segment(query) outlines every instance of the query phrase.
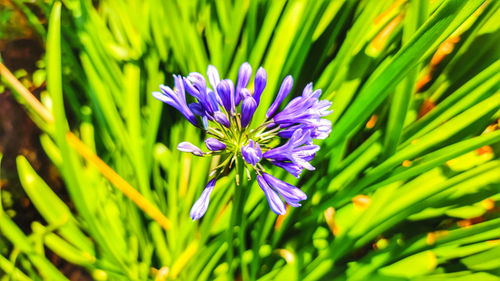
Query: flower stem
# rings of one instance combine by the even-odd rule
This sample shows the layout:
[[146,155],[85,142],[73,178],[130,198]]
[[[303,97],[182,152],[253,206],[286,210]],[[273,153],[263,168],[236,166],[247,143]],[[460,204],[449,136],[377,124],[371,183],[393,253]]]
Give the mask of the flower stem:
[[[244,168],[245,166],[236,159],[236,167],[237,174],[236,178],[240,180],[236,183],[235,189],[229,227],[227,231],[228,235],[228,250],[227,254],[228,270],[228,280],[234,280],[234,269],[233,264],[234,250],[234,246],[235,230],[236,226],[240,226],[239,233],[239,239],[240,263],[242,263],[242,257],[244,252],[244,248],[242,236],[242,228],[245,225],[241,225],[241,221],[243,214],[243,209],[245,197],[242,195],[245,187],[242,184],[244,180]],[[245,266],[242,265],[242,272],[244,273],[243,280],[248,280],[248,272]],[[247,183],[249,181],[244,181]]]
[[243,257],[246,250],[246,237],[245,239],[246,231],[246,217],[244,214],[244,208],[248,194],[250,186],[247,185],[249,181],[245,181],[246,183],[245,185],[240,187],[238,192],[240,192],[239,204],[238,209],[238,213],[240,220],[240,225],[238,234],[239,246],[240,262],[241,266],[242,278],[243,281],[250,280],[250,277],[248,267]]

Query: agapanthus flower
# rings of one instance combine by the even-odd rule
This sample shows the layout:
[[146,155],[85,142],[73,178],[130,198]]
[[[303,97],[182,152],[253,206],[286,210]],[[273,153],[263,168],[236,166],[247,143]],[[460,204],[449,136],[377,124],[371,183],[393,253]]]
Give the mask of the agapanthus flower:
[[[210,174],[210,180],[191,210],[190,215],[193,220],[201,218],[208,208],[209,200],[217,179],[225,175],[232,168],[244,168],[249,178],[254,173],[257,177],[257,181],[264,193],[272,211],[279,215],[287,213],[285,203],[293,207],[301,206],[300,201],[307,200],[307,195],[300,189],[265,172],[263,164],[269,163],[283,169],[298,178],[303,171],[316,169],[310,163],[321,147],[312,143],[314,139],[325,139],[331,133],[332,122],[323,118],[331,113],[331,101],[320,100],[321,90],[314,90],[311,82],[303,90],[302,95],[294,98],[280,110],[281,105],[293,88],[293,78],[289,75],[283,81],[274,101],[268,108],[258,108],[263,94],[267,84],[267,72],[261,67],[256,71],[253,86],[249,88],[253,69],[247,62],[240,66],[236,83],[229,79],[221,79],[218,70],[212,65],[208,66],[207,75],[208,81],[202,74],[194,72],[185,77],[174,75],[175,89],[162,85],[159,92],[153,93],[154,97],[174,107],[185,116],[188,121],[206,132],[209,137],[204,141],[209,152],[204,152],[198,147],[188,142],[181,142],[178,146],[178,150],[202,157],[220,155],[221,162]],[[257,109],[266,112],[266,119],[259,124],[252,124]],[[240,178],[237,174],[235,182],[239,185]],[[190,95],[187,103],[186,92]]]

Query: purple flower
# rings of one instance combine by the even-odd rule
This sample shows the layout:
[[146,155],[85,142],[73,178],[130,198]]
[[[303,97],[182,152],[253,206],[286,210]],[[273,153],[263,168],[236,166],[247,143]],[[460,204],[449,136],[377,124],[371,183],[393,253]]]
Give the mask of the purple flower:
[[213,138],[207,138],[205,141],[206,147],[211,151],[218,151],[223,150],[226,148],[226,144],[223,143],[217,139]]
[[201,149],[191,143],[187,142],[182,142],[178,144],[177,148],[179,151],[192,153],[194,155],[199,156],[203,156],[203,153]]
[[248,95],[249,96],[244,97],[243,102],[241,108],[241,124],[243,127],[247,127],[247,126],[250,122],[251,121],[256,109],[258,105],[254,98],[252,96]]
[[272,149],[267,151],[263,154],[264,158],[277,161],[290,161],[295,164],[299,166],[308,170],[315,170],[315,168],[308,162],[314,158],[316,152],[319,150],[319,146],[312,144],[311,134],[309,130],[304,132],[299,128],[284,145]]
[[255,166],[262,158],[262,152],[259,144],[254,142],[254,140],[250,139],[248,145],[244,146],[242,146],[241,151],[243,157],[245,161],[253,166]]
[[257,103],[258,105],[260,102],[260,98],[263,91],[266,85],[267,81],[267,74],[264,68],[260,67],[257,71],[256,76],[255,74],[254,88],[254,92],[253,97]]
[[190,217],[191,217],[193,221],[196,220],[200,219],[205,213],[208,207],[210,198],[210,195],[214,188],[216,181],[216,179],[211,179],[213,180],[210,180],[199,198],[194,204],[191,209],[190,213]]
[[263,177],[270,186],[279,193],[288,204],[294,207],[298,207],[302,205],[297,202],[307,199],[307,196],[303,191],[296,187],[278,179],[266,173],[262,173]]
[[272,211],[278,215],[284,215],[286,212],[286,208],[284,203],[277,193],[272,189],[269,186],[263,177],[259,175],[258,177],[257,175],[257,180],[259,185],[264,192],[267,198],[270,207]]
[[235,103],[238,106],[242,98],[241,95],[241,90],[247,86],[250,80],[251,75],[252,73],[252,69],[249,63],[246,62],[241,65],[239,70],[237,84],[236,86]]
[[188,107],[186,103],[185,91],[183,85],[181,76],[175,76],[174,74],[175,90],[172,90],[169,86],[160,85],[161,92],[154,92],[153,95],[155,98],[165,103],[166,103],[175,108],[185,116],[185,118],[195,126],[198,126],[196,119],[194,115]]
[[[273,212],[277,214],[285,214],[286,210],[284,201],[291,206],[299,207],[301,201],[307,199],[306,194],[298,188],[266,173],[263,166],[267,163],[281,168],[298,178],[305,169],[310,170],[316,169],[310,164],[320,147],[313,144],[313,139],[324,139],[332,132],[332,122],[322,117],[331,113],[331,101],[320,100],[321,90],[313,90],[312,82],[307,85],[300,96],[294,98],[278,113],[278,109],[293,87],[293,77],[286,76],[273,102],[266,112],[266,120],[260,124],[254,124],[253,119],[267,83],[267,73],[262,67],[258,68],[254,80],[253,93],[247,88],[252,74],[252,67],[246,62],[240,67],[236,84],[231,79],[221,79],[218,70],[210,64],[207,69],[207,76],[194,72],[185,77],[175,76],[175,91],[166,86],[160,86],[162,93],[154,92],[154,96],[179,110],[193,125],[198,126],[197,116],[201,117],[201,124],[205,134],[211,136],[205,139],[205,146],[212,152],[203,153],[201,149],[188,142],[181,142],[178,146],[179,150],[199,156],[218,155],[222,161],[208,174],[214,177],[207,185],[191,210],[191,219],[196,220],[203,216],[208,207],[210,195],[217,179],[227,174],[234,167],[238,167],[238,171],[246,171],[250,178],[250,173],[254,172]],[[186,91],[194,98],[195,102],[186,105]]]
[[266,114],[266,118],[268,118],[272,116],[278,108],[284,99],[289,93],[290,92],[293,85],[293,80],[292,76],[288,75],[283,81],[279,91],[276,98],[269,108]]

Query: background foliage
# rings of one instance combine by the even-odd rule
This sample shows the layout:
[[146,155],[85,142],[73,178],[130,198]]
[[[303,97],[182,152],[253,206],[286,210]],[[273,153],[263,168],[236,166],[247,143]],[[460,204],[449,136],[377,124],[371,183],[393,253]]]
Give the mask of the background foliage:
[[[25,105],[32,119],[43,131],[39,142],[61,174],[73,206],[69,207],[42,179],[23,156],[16,158],[21,185],[43,219],[31,223],[31,231],[23,232],[0,207],[0,269],[4,274],[3,280],[68,280],[45,256],[49,250],[68,262],[84,268],[96,280],[258,280],[500,280],[500,219],[497,206],[500,199],[500,123],[499,1],[417,0],[406,1],[348,0],[325,1],[285,0],[268,1],[230,0],[212,1],[132,0],[29,2],[13,1],[46,46],[45,60],[36,79],[46,81],[47,89],[41,95],[42,106],[2,67],[3,83],[13,89],[19,102]],[[314,163],[318,170],[297,180],[277,168],[273,173],[302,188],[310,197],[301,208],[289,208],[287,215],[278,217],[271,212],[259,187],[252,180],[238,191],[231,175],[218,183],[205,218],[192,223],[188,210],[201,192],[217,159],[195,159],[174,149],[181,140],[201,144],[200,132],[151,96],[161,83],[172,85],[172,73],[205,72],[209,64],[215,65],[224,77],[235,78],[240,64],[247,61],[256,69],[261,64],[268,72],[268,83],[255,116],[262,118],[282,79],[288,74],[295,76],[294,94],[299,94],[309,80],[333,103],[333,134],[323,142]],[[232,206],[235,192],[246,199],[244,205]],[[8,23],[8,15],[0,19]]]

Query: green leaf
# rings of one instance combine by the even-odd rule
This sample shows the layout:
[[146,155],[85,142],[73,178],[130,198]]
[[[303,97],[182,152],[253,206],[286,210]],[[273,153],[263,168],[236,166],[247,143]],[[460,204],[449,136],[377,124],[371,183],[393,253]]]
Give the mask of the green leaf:
[[21,183],[26,193],[38,211],[49,224],[57,226],[62,236],[76,246],[81,250],[86,252],[91,255],[94,255],[94,247],[91,242],[78,227],[75,219],[71,213],[70,209],[66,205],[36,173],[26,159],[22,156],[17,156],[17,167]]
[[392,277],[403,277],[412,278],[420,276],[427,274],[431,272],[435,269],[438,264],[437,259],[434,253],[430,251],[426,251],[406,258],[388,266],[382,268],[378,271],[380,274]]

